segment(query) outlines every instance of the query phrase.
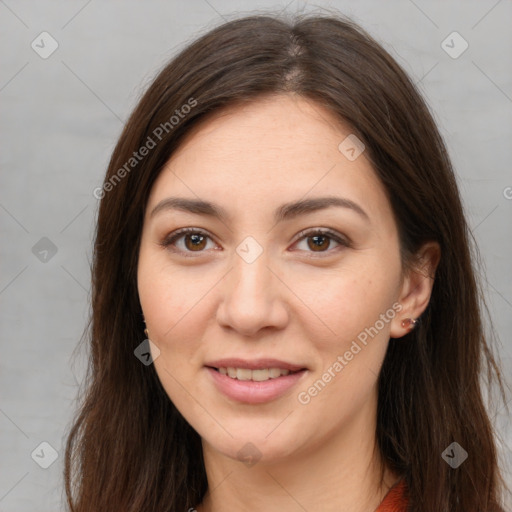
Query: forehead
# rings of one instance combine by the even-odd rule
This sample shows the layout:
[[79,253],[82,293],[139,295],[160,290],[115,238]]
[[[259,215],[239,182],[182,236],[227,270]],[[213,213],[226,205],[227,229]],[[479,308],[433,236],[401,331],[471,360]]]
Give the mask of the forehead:
[[214,113],[190,131],[169,160],[156,181],[150,199],[150,207],[170,195],[193,196],[247,209],[253,207],[260,211],[265,203],[282,203],[299,199],[307,195],[341,194],[354,201],[367,203],[367,210],[381,216],[383,210],[389,211],[385,192],[364,152],[352,161],[340,150],[340,146],[352,133],[351,128],[320,104],[298,96],[280,95],[263,98],[249,103],[236,105]]
[[311,158],[316,153],[324,152],[328,148],[337,150],[340,137],[349,135],[352,131],[350,126],[321,104],[295,94],[266,95],[251,101],[238,103],[211,113],[191,129],[173,155],[171,160],[177,161],[182,154],[189,151],[192,144],[195,148],[199,144],[212,156],[240,155],[242,151],[256,153],[262,158],[286,151],[289,159],[294,154],[306,153]]

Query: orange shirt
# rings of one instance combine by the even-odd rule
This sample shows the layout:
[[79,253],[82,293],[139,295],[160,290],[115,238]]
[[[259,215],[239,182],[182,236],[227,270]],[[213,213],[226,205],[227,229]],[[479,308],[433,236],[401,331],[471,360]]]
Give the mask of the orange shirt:
[[407,510],[408,501],[406,495],[407,488],[406,483],[404,478],[402,478],[390,489],[379,506],[375,512],[406,512]]

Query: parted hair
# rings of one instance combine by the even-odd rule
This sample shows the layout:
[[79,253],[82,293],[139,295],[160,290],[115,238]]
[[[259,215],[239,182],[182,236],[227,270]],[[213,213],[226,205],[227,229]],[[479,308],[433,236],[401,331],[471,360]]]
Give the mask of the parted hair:
[[[154,78],[127,121],[111,157],[98,210],[92,266],[91,316],[82,340],[88,344],[89,369],[77,401],[77,410],[67,433],[64,479],[67,502],[70,512],[184,512],[200,503],[208,489],[200,438],[175,407],[161,385],[153,365],[142,365],[133,352],[145,337],[137,286],[137,264],[145,209],[152,184],[181,141],[211,113],[269,95],[294,94],[314,101],[330,110],[363,141],[374,171],[384,185],[398,228],[403,266],[411,265],[420,246],[429,241],[439,242],[441,255],[429,304],[416,328],[400,340],[391,339],[378,379],[377,446],[386,464],[406,479],[410,512],[503,512],[504,482],[499,469],[496,439],[483,389],[498,388],[503,396],[503,381],[493,351],[493,335],[484,329],[486,309],[478,273],[478,252],[466,221],[451,161],[430,110],[414,83],[385,49],[353,21],[334,13],[287,16],[267,13],[237,18],[211,29],[183,48]],[[453,441],[462,446],[469,456],[458,468],[451,468],[440,455]],[[125,165],[150,137],[156,144],[135,165]],[[177,111],[182,113],[177,122],[168,124]]]

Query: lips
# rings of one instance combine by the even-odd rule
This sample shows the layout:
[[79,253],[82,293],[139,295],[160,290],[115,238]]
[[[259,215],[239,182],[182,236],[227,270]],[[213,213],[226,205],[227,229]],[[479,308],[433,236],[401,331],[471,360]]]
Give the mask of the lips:
[[295,386],[307,374],[307,368],[301,365],[280,360],[267,358],[252,360],[247,360],[236,358],[231,358],[208,362],[205,367],[217,389],[223,394],[235,401],[251,404],[259,404],[271,401],[281,396]]
[[304,366],[270,358],[264,358],[252,360],[246,360],[239,358],[226,358],[220,360],[212,361],[205,364],[205,366],[216,369],[223,368],[229,368],[253,370],[269,369],[276,368],[282,370],[287,370],[290,372],[295,372],[308,369]]
[[277,399],[289,392],[302,381],[308,372],[305,370],[301,370],[285,375],[279,377],[261,381],[253,380],[240,380],[222,374],[217,370],[211,367],[204,367],[211,381],[214,386],[221,394],[234,401],[249,404],[262,404]]
[[227,375],[231,378],[245,381],[250,380],[260,382],[285,376],[291,373],[289,369],[271,368],[265,368],[252,370],[244,368],[225,367],[221,367],[217,369],[222,375]]
[[249,361],[240,359],[224,359],[208,363],[206,366],[215,370],[221,374],[240,381],[248,381],[263,382],[271,379],[275,379],[304,370],[306,369],[298,365],[279,360],[267,358]]

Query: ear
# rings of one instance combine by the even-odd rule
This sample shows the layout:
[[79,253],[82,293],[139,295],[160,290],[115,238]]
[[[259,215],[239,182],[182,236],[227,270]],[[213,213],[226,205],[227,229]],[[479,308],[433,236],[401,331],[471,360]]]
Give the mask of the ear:
[[399,338],[410,332],[411,326],[407,325],[403,328],[402,321],[409,319],[418,319],[427,307],[430,299],[435,277],[435,274],[441,255],[440,245],[436,242],[426,242],[416,254],[414,263],[405,276],[402,283],[398,302],[402,305],[402,309],[398,315],[392,320],[390,334],[391,338]]

